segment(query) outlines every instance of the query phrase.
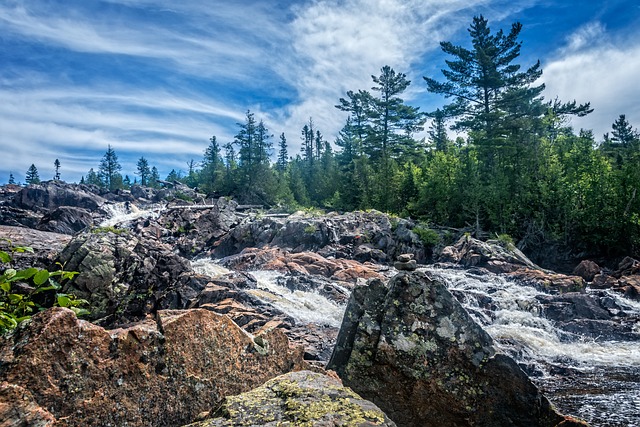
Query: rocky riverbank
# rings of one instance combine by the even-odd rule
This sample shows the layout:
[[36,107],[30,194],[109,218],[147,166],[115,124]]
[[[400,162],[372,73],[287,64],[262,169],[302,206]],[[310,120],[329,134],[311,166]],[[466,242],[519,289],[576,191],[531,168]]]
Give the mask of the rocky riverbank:
[[[91,315],[80,321],[68,310],[57,308],[40,313],[0,343],[0,418],[10,420],[7,425],[70,425],[179,425],[210,417],[200,425],[244,425],[259,418],[237,418],[248,406],[282,407],[283,402],[300,410],[268,413],[269,423],[290,422],[294,425],[324,425],[330,421],[368,425],[579,425],[557,414],[514,361],[501,352],[444,285],[418,272],[398,273],[392,264],[402,253],[411,253],[419,265],[436,259],[441,267],[464,268],[479,276],[496,273],[546,293],[540,304],[565,330],[588,337],[609,334],[634,342],[639,336],[634,319],[624,318],[622,308],[591,290],[610,290],[637,299],[637,261],[629,260],[615,273],[584,264],[570,277],[539,268],[516,249],[498,242],[481,242],[464,235],[437,253],[421,239],[417,223],[374,212],[316,215],[301,212],[290,215],[248,212],[226,198],[199,202],[200,206],[171,201],[172,189],[156,190],[141,188],[113,194],[92,187],[51,183],[25,188],[5,187],[0,195],[0,231],[15,244],[34,247],[34,252],[17,261],[24,265],[61,265],[81,273],[63,289],[89,301]],[[291,296],[320,295],[326,303],[346,311],[344,322],[307,321],[272,298],[287,298]],[[330,365],[348,385],[373,405],[343,387],[323,369],[338,340]],[[146,215],[145,206],[163,204],[161,211]],[[196,259],[215,265],[216,271],[197,267]],[[105,222],[118,205],[122,216]],[[279,290],[265,289],[263,275]],[[336,410],[308,412],[319,405]],[[317,373],[291,374],[302,369],[314,369]]]

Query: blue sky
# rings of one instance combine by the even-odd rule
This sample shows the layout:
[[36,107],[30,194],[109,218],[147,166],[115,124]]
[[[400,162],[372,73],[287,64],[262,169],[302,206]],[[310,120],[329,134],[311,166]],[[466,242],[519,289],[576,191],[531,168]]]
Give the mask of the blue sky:
[[60,159],[62,180],[76,181],[92,167],[96,169],[109,143],[117,151],[124,173],[134,177],[136,160],[143,155],[165,176],[171,169],[186,170],[189,159],[200,160],[212,134],[222,143],[231,141],[248,108],[264,120],[273,135],[286,134],[292,154],[298,150],[300,130],[310,116],[328,139],[332,141],[347,117],[333,106],[347,90],[370,89],[372,76],[385,64],[408,75],[413,82],[405,96],[407,102],[428,112],[444,104],[443,98],[425,92],[424,75],[440,78],[445,59],[438,45],[443,39],[468,46],[468,27],[474,15],[484,14],[493,30],[508,30],[514,21],[523,22],[521,65],[527,66],[541,59],[547,99],[590,101],[596,112],[571,124],[593,130],[599,139],[623,112],[634,127],[640,126],[640,3],[636,0],[337,0],[287,1],[245,0],[228,1],[180,0],[0,0],[0,147],[4,156],[0,164],[0,182],[6,182],[10,171],[21,182],[31,162],[37,166],[42,180],[53,177],[53,161]]

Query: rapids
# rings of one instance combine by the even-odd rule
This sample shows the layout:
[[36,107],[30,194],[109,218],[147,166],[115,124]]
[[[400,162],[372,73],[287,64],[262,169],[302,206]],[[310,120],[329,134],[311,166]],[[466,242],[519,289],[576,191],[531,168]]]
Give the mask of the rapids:
[[165,209],[165,205],[157,204],[141,209],[131,203],[116,203],[112,204],[105,204],[103,207],[109,217],[100,223],[100,227],[110,227],[128,221],[134,220],[140,218],[155,218],[159,217],[160,213]]
[[[614,341],[601,337],[597,340],[566,332],[554,326],[554,322],[544,318],[544,309],[536,297],[546,295],[534,287],[522,285],[493,274],[477,275],[465,270],[429,267],[422,269],[435,278],[440,278],[474,318],[494,339],[498,347],[515,359],[560,411],[586,420],[593,426],[613,427],[640,426],[640,341]],[[260,299],[293,317],[301,324],[314,324],[339,327],[346,307],[336,303],[315,292],[292,291],[280,284],[284,277],[281,273],[270,271],[251,271],[258,283],[258,289],[248,291]],[[637,321],[633,332],[640,332],[640,304],[613,293],[608,294],[624,312],[626,317]],[[192,261],[192,266],[197,272],[215,277],[230,272],[211,260]]]

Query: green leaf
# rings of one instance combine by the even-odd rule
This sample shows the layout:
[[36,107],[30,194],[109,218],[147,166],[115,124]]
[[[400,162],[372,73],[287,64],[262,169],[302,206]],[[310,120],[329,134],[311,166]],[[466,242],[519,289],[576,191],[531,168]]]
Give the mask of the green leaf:
[[5,269],[4,276],[6,279],[10,279],[14,277],[17,273],[18,272],[14,269],[11,268],[6,270]]
[[70,297],[65,294],[58,294],[57,299],[58,306],[67,308],[71,306],[72,306],[72,301]]
[[32,253],[34,252],[33,248],[29,247],[17,247],[13,249],[14,252],[21,253],[27,252]]
[[39,270],[40,269],[34,268],[30,268],[23,270],[19,270],[14,278],[19,279],[28,279],[34,276]]
[[11,286],[12,285],[8,282],[4,282],[4,281],[0,283],[0,289],[7,293],[10,292]]
[[48,271],[46,270],[39,270],[35,275],[33,279],[34,283],[39,286],[43,284],[48,280],[50,275]]
[[10,303],[15,304],[19,303],[24,297],[23,295],[19,294],[9,294],[8,297]]
[[71,306],[73,307],[69,307],[76,315],[77,316],[89,315],[91,313],[88,310]]
[[11,256],[7,253],[3,251],[0,251],[0,261],[4,263],[8,263],[12,260]]

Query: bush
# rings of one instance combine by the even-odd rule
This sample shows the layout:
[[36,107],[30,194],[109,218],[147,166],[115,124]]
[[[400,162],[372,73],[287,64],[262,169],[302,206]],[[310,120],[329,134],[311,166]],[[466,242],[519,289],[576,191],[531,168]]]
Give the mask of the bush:
[[[61,283],[72,279],[79,273],[64,271],[62,264],[58,264],[59,269],[52,272],[44,269],[32,268],[17,270],[10,267],[5,268],[0,276],[0,336],[14,329],[22,322],[29,319],[33,313],[54,306],[65,307],[71,309],[79,316],[90,313],[82,307],[88,304],[86,300],[78,299],[73,295],[58,292],[62,287]],[[0,251],[0,260],[2,264],[10,264],[13,259],[11,254],[23,252],[33,252],[33,249],[26,247],[11,247],[10,254],[4,251]],[[48,293],[53,298],[44,298]]]
[[419,237],[425,247],[432,247],[440,243],[441,238],[439,234],[434,230],[422,225],[418,225],[411,230]]

